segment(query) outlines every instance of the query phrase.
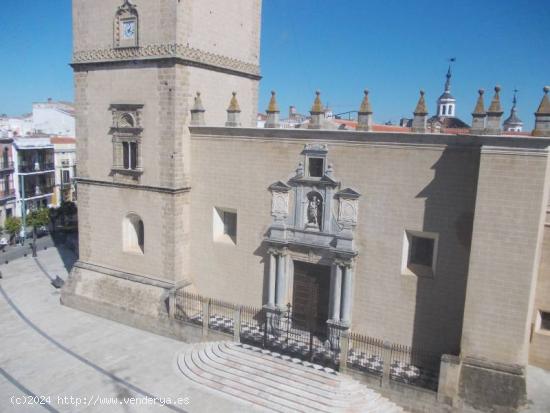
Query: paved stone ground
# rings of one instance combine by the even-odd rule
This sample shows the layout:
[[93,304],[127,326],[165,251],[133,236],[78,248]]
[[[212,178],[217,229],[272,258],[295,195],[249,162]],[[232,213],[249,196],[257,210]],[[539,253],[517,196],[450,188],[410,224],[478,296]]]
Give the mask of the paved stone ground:
[[[222,412],[264,411],[252,405],[196,385],[185,379],[175,368],[176,354],[186,349],[187,344],[132,328],[59,305],[59,292],[50,283],[50,277],[67,277],[66,262],[68,266],[74,259],[67,250],[61,254],[55,248],[39,251],[39,260],[50,276],[45,274],[31,257],[18,259],[0,267],[3,277],[0,281],[0,412],[58,411],[63,412],[147,412],[151,411],[202,412]],[[133,396],[143,403],[146,397],[170,398],[177,402],[170,406],[125,405]],[[46,405],[12,405],[12,396],[20,397],[31,396],[51,397]],[[109,400],[110,405],[101,404],[99,398],[119,398]],[[77,406],[76,402],[84,403],[84,399],[95,406]],[[81,398],[66,401],[57,399],[65,397]]]
[[[38,252],[40,265],[32,257],[20,258],[0,266],[3,278],[0,282],[0,412],[32,412],[36,411],[65,412],[149,412],[164,411],[187,412],[255,412],[266,411],[256,406],[193,383],[176,370],[176,356],[191,345],[129,327],[59,305],[59,292],[51,284],[51,279],[57,275],[65,279],[75,257],[69,250],[49,248]],[[528,367],[528,388],[531,405],[521,413],[550,413],[550,372]],[[164,399],[169,398],[175,403],[165,406],[143,405],[147,397]],[[13,405],[12,401],[24,402],[42,396],[42,405]]]

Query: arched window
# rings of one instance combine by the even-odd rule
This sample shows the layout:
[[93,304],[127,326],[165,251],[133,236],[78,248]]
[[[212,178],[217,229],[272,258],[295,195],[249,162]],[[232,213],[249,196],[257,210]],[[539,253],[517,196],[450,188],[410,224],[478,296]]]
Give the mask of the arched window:
[[124,113],[120,115],[118,127],[123,128],[132,128],[135,126],[135,122],[133,116],[128,113]]
[[448,115],[452,116],[453,114],[453,105],[449,105],[448,114]]
[[442,105],[442,115],[445,115],[446,113],[446,105]]
[[123,248],[125,252],[130,252],[144,254],[144,225],[142,220],[137,214],[131,213],[125,217],[123,224]]

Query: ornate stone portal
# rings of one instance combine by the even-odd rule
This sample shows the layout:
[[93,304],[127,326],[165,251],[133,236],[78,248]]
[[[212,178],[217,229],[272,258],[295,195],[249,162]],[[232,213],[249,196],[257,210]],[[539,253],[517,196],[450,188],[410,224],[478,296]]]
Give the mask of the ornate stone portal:
[[265,307],[269,312],[271,325],[276,326],[282,312],[287,311],[288,305],[292,301],[294,270],[293,262],[298,261],[331,266],[328,318],[327,322],[329,338],[332,348],[337,347],[341,331],[350,328],[353,293],[353,267],[357,252],[354,247],[354,232],[357,222],[359,193],[350,188],[341,189],[341,183],[335,179],[332,165],[327,162],[328,148],[326,144],[310,144],[305,146],[302,154],[304,159],[299,164],[295,174],[288,182],[278,181],[268,187],[272,194],[272,205],[271,212],[273,219],[267,235],[269,275],[268,296]]

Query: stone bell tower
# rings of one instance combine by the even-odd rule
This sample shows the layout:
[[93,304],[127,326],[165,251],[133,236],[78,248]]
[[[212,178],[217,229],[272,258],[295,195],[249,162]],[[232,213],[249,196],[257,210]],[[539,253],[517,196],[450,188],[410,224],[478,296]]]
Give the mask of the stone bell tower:
[[242,126],[254,126],[258,101],[261,0],[236,0],[229,2],[214,0],[73,0],[74,69],[77,128],[79,233],[80,257],[61,296],[64,304],[154,330],[151,321],[165,314],[164,301],[168,291],[189,278],[190,211],[189,204],[195,177],[191,175],[191,139],[188,127],[197,92],[207,111],[201,115],[201,122],[209,126],[223,126],[226,119],[227,97],[233,92],[238,92]]

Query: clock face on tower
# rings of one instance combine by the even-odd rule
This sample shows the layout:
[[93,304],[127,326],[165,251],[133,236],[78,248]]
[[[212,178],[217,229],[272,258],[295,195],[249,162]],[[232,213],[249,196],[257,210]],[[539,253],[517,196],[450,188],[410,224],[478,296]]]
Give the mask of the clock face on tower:
[[124,21],[121,27],[122,33],[122,38],[125,39],[133,39],[135,38],[136,30],[136,24],[135,20],[130,20],[128,21]]

